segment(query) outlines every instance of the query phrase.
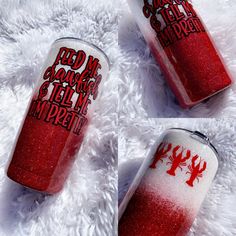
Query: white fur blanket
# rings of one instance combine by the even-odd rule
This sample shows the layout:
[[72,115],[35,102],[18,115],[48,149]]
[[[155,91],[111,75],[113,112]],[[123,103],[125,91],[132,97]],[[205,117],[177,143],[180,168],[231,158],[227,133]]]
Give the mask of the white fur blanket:
[[236,159],[235,151],[236,141],[236,125],[233,119],[147,119],[149,120],[138,119],[135,121],[129,119],[120,121],[119,144],[119,158],[120,162],[119,169],[119,202],[122,200],[127,190],[143,160],[151,149],[153,144],[165,129],[173,127],[185,128],[193,130],[197,130],[207,135],[219,153],[219,168],[216,176],[190,232],[188,236],[232,236],[236,235]]
[[[54,235],[63,236],[72,235],[89,236],[105,236],[115,235],[116,229],[117,175],[116,161],[117,151],[117,137],[116,128],[117,124],[116,113],[117,104],[118,64],[116,58],[118,54],[117,37],[118,19],[117,15],[118,5],[117,1],[73,0],[44,0],[40,1],[34,0],[15,0],[5,1],[1,0],[0,6],[0,120],[0,236],[11,235],[50,236]],[[49,197],[26,189],[6,178],[5,172],[9,155],[38,74],[53,41],[64,36],[77,37],[93,43],[104,50],[110,59],[112,66],[110,78],[106,81],[100,97],[100,101],[94,115],[88,133],[68,181],[63,191],[55,196]]]
[[[199,117],[235,115],[236,99],[234,95],[235,91],[235,86],[224,93],[189,111],[184,111],[180,109],[166,85],[136,25],[129,14],[128,8],[124,0],[119,1],[91,0],[12,0],[6,1],[0,0],[0,145],[0,235],[64,236],[68,235],[91,236],[105,236],[116,235],[117,167],[117,112],[119,108],[120,137],[118,143],[120,148],[119,155],[121,163],[131,158],[144,158],[154,139],[168,126],[181,126],[198,129],[211,137],[221,153],[221,164],[220,171],[196,221],[192,230],[192,235],[199,236],[205,235],[224,236],[236,235],[235,194],[236,185],[235,176],[236,166],[234,158],[235,136],[235,127],[232,120],[213,120],[197,122],[176,120],[168,121],[145,120],[148,116],[159,117]],[[111,74],[105,85],[100,97],[100,102],[94,116],[84,143],[65,188],[60,194],[50,197],[28,190],[14,183],[6,178],[5,171],[9,155],[38,74],[53,40],[64,36],[72,36],[84,39],[96,44],[106,52],[112,64]],[[235,32],[236,25],[232,23],[236,15],[236,5],[233,1],[211,0],[193,0],[214,38],[231,72],[235,75],[236,70],[234,57],[236,53]],[[119,31],[120,51],[117,45],[118,15],[121,11],[123,15]],[[119,104],[117,92],[119,83]],[[141,79],[145,77],[145,85]],[[120,72],[117,70],[120,62]],[[144,145],[139,147],[141,141]],[[136,167],[140,166],[138,161]]]

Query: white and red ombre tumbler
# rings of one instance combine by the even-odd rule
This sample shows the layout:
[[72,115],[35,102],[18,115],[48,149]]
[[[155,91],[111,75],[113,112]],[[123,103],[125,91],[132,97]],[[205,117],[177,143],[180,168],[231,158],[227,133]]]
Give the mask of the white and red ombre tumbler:
[[127,0],[130,9],[153,55],[160,67],[166,80],[176,97],[180,105],[184,108],[190,108],[194,106],[231,86],[233,82],[230,74],[222,58],[202,20],[197,13],[189,0]]
[[23,122],[11,155],[12,158],[7,171],[8,177],[17,182],[27,187],[50,194],[57,193],[62,189],[81,146],[87,131],[87,127],[94,115],[93,111],[97,108],[97,99],[104,82],[107,78],[109,73],[109,60],[103,51],[92,44],[76,38],[67,37],[56,40],[52,45],[34,91]]
[[137,174],[126,195],[119,208],[119,236],[144,236],[148,235],[155,236],[182,236],[187,234],[196,216],[216,173],[218,167],[217,152],[206,136],[198,132],[194,132],[182,129],[171,129],[164,133],[154,150],[144,162]]

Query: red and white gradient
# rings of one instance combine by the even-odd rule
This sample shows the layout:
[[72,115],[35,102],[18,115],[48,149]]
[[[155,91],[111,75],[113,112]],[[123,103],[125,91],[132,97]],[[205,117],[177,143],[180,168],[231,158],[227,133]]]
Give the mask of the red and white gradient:
[[[108,75],[109,71],[109,63],[104,53],[93,45],[73,38],[69,38],[58,40],[53,44],[48,56],[37,85],[20,131],[12,153],[12,159],[8,168],[7,174],[9,178],[25,186],[33,189],[51,194],[58,192],[61,190],[68,176],[77,154],[80,148],[87,130],[87,126],[92,118],[94,109],[96,108],[97,94]],[[66,73],[70,70],[72,76],[66,76]],[[80,56],[79,52],[83,52],[84,58]],[[55,75],[59,70],[64,72]],[[45,79],[48,86],[44,87]],[[85,71],[87,76],[81,76]],[[43,76],[47,73],[53,76],[47,76]],[[50,68],[50,73],[45,72]],[[79,102],[75,109],[76,101]],[[73,68],[76,62],[77,68]],[[51,70],[52,66],[56,68]],[[55,89],[56,85],[60,86]],[[75,53],[68,53],[73,51]],[[81,84],[85,86],[80,87]]]
[[[213,179],[217,170],[218,164],[217,158],[215,152],[206,144],[201,143],[197,140],[190,137],[190,133],[178,130],[172,130],[167,132],[161,143],[171,144],[171,149],[168,149],[168,144],[163,148],[168,151],[161,156],[159,154],[159,160],[153,165],[155,158],[147,158],[137,175],[122,203],[119,210],[120,211],[119,236],[133,235],[137,236],[152,235],[164,236],[185,235],[189,230],[196,216]],[[173,158],[182,158],[182,161],[174,172],[170,171],[173,163]],[[192,167],[199,170],[198,176],[192,182],[192,187],[189,181],[191,175],[191,171]],[[155,153],[154,157],[158,156]]]
[[[154,57],[160,66],[167,82],[178,100],[180,105],[184,108],[188,108],[193,106],[212,96],[229,87],[232,83],[231,75],[226,67],[222,58],[199,16],[191,14],[196,14],[195,10],[187,16],[181,4],[182,1],[172,1],[172,5],[177,5],[180,13],[184,13],[186,15],[184,19],[185,20],[192,18],[197,19],[199,26],[203,30],[199,32],[192,32],[191,26],[182,29],[182,31],[179,29],[178,33],[181,38],[176,41],[172,42],[167,46],[163,47],[157,37],[157,36],[163,29],[166,24],[163,20],[163,18],[159,12],[164,9],[170,6],[170,1],[156,1],[134,0],[127,0],[133,15],[146,41],[152,52]],[[156,17],[161,26],[161,30],[156,32],[150,23],[154,24],[151,18],[151,12],[149,17],[145,17],[142,9],[147,1],[153,9],[158,2],[165,3],[164,7],[160,6],[156,11],[155,17]],[[179,20],[175,19],[170,25],[178,24]],[[167,30],[169,35],[173,34],[173,32]],[[173,17],[173,14],[170,10],[169,14]],[[190,4],[189,8],[192,8]],[[186,31],[188,32],[186,37]]]

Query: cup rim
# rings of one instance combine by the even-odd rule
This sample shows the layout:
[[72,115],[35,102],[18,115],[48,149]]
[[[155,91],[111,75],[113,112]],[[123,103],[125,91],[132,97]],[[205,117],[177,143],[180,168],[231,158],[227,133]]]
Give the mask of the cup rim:
[[89,46],[95,49],[101,53],[102,53],[105,58],[106,61],[108,65],[108,67],[109,71],[111,66],[110,61],[108,57],[104,51],[100,48],[94,44],[79,38],[73,37],[62,37],[57,39],[53,42],[55,43],[59,41],[68,40],[72,40],[81,42],[81,43]]
[[219,154],[219,153],[217,149],[215,147],[211,142],[209,138],[209,137],[202,133],[198,131],[193,131],[188,129],[182,128],[169,128],[169,130],[178,130],[187,132],[191,135],[190,136],[194,137],[192,136],[196,136],[201,139],[201,142],[207,145],[215,152],[217,158],[218,160]]

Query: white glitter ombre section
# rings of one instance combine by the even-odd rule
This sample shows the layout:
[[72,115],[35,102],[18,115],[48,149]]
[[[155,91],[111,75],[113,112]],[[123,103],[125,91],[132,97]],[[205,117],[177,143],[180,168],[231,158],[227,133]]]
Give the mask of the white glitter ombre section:
[[[64,68],[66,72],[70,69],[76,73],[82,73],[85,69],[89,56],[92,56],[94,61],[96,58],[100,61],[97,62],[102,66],[98,70],[98,74],[101,74],[102,78],[101,82],[99,85],[99,92],[108,76],[109,70],[109,64],[108,59],[104,53],[98,48],[92,44],[82,40],[75,38],[71,37],[65,38],[61,38],[55,41],[52,45],[45,62],[40,77],[39,75],[38,84],[36,86],[34,95],[38,95],[38,90],[43,83],[49,79],[44,80],[44,74],[48,67],[53,66],[58,56],[59,56],[59,61],[55,69],[56,73],[60,68]],[[86,57],[82,65],[77,69],[71,69],[71,66],[67,65],[61,65],[61,60],[65,52],[60,55],[59,54],[61,48],[66,48],[76,50],[76,54],[79,50],[84,52]],[[50,85],[48,89],[49,90],[48,94],[50,95],[54,86]],[[72,97],[72,101],[76,103],[77,97],[75,94]],[[75,54],[72,58],[74,64],[76,59],[76,55]],[[65,87],[69,83],[64,82]],[[67,56],[68,58],[69,52]],[[91,105],[94,103],[93,101]]]

